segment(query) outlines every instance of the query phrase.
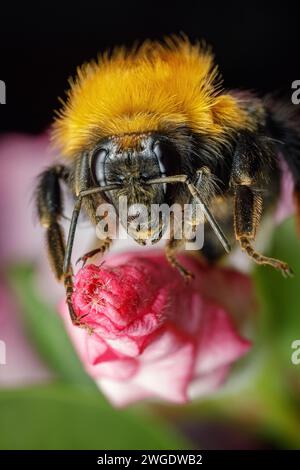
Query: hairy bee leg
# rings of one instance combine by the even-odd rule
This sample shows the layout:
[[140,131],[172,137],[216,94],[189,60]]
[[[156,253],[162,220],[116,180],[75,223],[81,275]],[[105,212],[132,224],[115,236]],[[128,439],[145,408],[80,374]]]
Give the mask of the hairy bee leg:
[[254,242],[262,211],[262,198],[260,194],[256,193],[249,187],[245,185],[238,185],[235,189],[235,193],[234,200],[235,204],[234,209],[234,219],[235,235],[243,251],[245,251],[250,258],[258,264],[263,265],[269,265],[278,270],[286,277],[292,275],[292,271],[288,264],[280,260],[265,256],[259,253],[253,248],[252,243]]
[[79,262],[83,262],[82,267],[84,267],[86,263],[89,259],[93,257],[99,253],[102,255],[108,250],[112,242],[113,241],[109,238],[102,240],[101,246],[97,248],[86,253],[82,256],[76,261],[76,266]]
[[73,273],[70,269],[69,273],[65,273],[64,276],[64,283],[66,295],[66,301],[68,308],[70,317],[73,324],[77,324],[78,320],[78,318],[74,310],[72,301],[73,289]]
[[193,273],[189,271],[178,261],[176,257],[176,253],[178,250],[181,240],[176,240],[172,239],[170,240],[169,240],[165,247],[165,254],[168,261],[172,267],[176,268],[186,281],[188,281],[194,278],[194,277]]
[[276,154],[271,140],[262,135],[257,135],[250,132],[241,134],[233,156],[230,184],[234,192],[234,224],[235,236],[241,247],[254,262],[263,265],[269,265],[278,270],[285,276],[293,274],[286,262],[268,257],[256,252],[253,246],[260,221],[262,212],[263,200],[261,190],[265,188],[268,180],[266,176],[269,172],[273,171]]
[[[84,154],[81,159],[78,159],[75,169],[72,175],[71,174],[73,180],[77,197],[73,210],[68,236],[63,263],[63,272],[66,297],[66,301],[72,323],[76,326],[84,327],[88,329],[90,328],[81,321],[85,315],[80,317],[75,312],[72,300],[73,292],[73,270],[71,260],[75,234],[79,215],[81,209],[83,196],[81,195],[84,191],[88,191],[91,186],[89,167],[88,159],[88,155]],[[92,215],[94,211],[93,204],[91,203],[86,205],[85,209]]]
[[167,259],[171,266],[177,269],[184,278],[187,281],[193,278],[193,274],[189,271],[183,266],[181,264],[176,258],[176,254],[182,245],[183,241],[184,240],[180,239],[174,238],[175,230],[175,224],[174,215],[175,214],[171,213],[170,218],[170,240],[167,241],[165,248],[165,254]]
[[293,272],[291,268],[284,262],[277,259],[265,256],[257,252],[252,246],[252,242],[249,238],[245,237],[240,237],[239,241],[241,248],[246,252],[248,256],[258,264],[263,265],[269,265],[277,270],[281,272],[284,277],[289,277],[293,276]]
[[65,252],[65,244],[63,231],[59,222],[62,215],[63,207],[61,195],[60,180],[66,181],[69,174],[67,169],[61,165],[57,165],[47,169],[39,176],[39,180],[36,192],[36,204],[40,225],[46,229],[46,243],[49,259],[55,275],[58,280],[61,280],[63,276],[63,267]]
[[83,318],[87,316],[87,314],[79,316],[76,313],[74,309],[72,297],[73,295],[73,272],[71,268],[70,269],[68,273],[64,273],[63,277],[65,290],[66,294],[66,301],[70,317],[72,322],[74,326],[78,326],[89,329],[91,328],[86,324],[82,322]]
[[92,220],[96,222],[95,215],[96,209],[92,200],[87,197],[89,197],[100,193],[107,190],[114,189],[119,186],[114,184],[103,187],[93,187],[90,177],[89,156],[87,152],[78,161],[73,176],[77,198],[73,210],[68,236],[63,265],[63,271],[65,283],[66,295],[66,299],[71,319],[74,325],[85,328],[90,332],[92,332],[91,328],[81,320],[87,315],[79,316],[76,315],[72,301],[73,289],[73,272],[71,260],[75,235],[78,219],[83,204],[84,202],[84,208]]
[[65,252],[65,256],[64,260],[63,269],[64,275],[68,275],[71,271],[72,273],[71,258],[73,249],[74,241],[78,219],[80,213],[82,202],[82,198],[83,197],[79,196],[76,201],[74,206],[68,235],[67,244]]
[[87,315],[87,314],[79,316],[76,313],[74,309],[72,297],[73,295],[73,271],[71,263],[71,258],[74,240],[78,219],[80,212],[82,200],[82,196],[79,196],[76,202],[74,207],[69,231],[67,245],[65,252],[65,256],[64,260],[63,271],[64,284],[66,293],[66,301],[68,308],[70,317],[73,325],[79,327],[84,328],[90,333],[94,332],[89,325],[82,321]]
[[72,304],[73,284],[73,273],[70,265],[67,271],[64,268],[64,261],[66,253],[64,235],[63,230],[59,222],[62,215],[63,207],[61,195],[60,180],[67,182],[69,175],[68,169],[61,165],[57,165],[46,170],[40,175],[36,195],[36,203],[40,223],[46,230],[46,241],[49,258],[55,275],[58,280],[63,280],[66,292],[66,300],[71,320],[73,324],[77,324],[80,320],[76,315]]
[[84,267],[87,261],[102,251],[101,248],[97,248],[97,249],[92,250],[79,257],[76,261],[75,265],[80,264],[78,263],[82,262],[82,268]]
[[81,323],[82,317],[78,317],[75,312],[72,299],[73,293],[73,271],[71,263],[71,258],[75,235],[78,219],[80,212],[82,200],[82,196],[79,196],[76,201],[73,211],[69,231],[67,243],[63,265],[63,270],[64,282],[66,294],[66,301],[72,323],[76,326],[85,326]]

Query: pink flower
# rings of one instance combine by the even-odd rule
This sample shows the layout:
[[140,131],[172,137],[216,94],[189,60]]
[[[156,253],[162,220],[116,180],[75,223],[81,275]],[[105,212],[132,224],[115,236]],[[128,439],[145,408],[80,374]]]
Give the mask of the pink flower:
[[85,315],[84,321],[94,330],[92,334],[86,329],[74,327],[69,320],[66,305],[63,306],[63,315],[78,352],[87,370],[113,405],[122,406],[146,398],[158,398],[177,403],[185,403],[191,398],[214,392],[224,381],[228,375],[231,364],[248,351],[251,343],[238,334],[232,315],[244,312],[247,306],[253,306],[253,296],[249,278],[232,270],[208,267],[189,257],[182,258],[182,262],[195,274],[195,279],[188,284],[168,263],[161,251],[151,251],[141,254],[129,253],[113,256],[100,266],[88,265],[76,274],[73,300],[78,316]]
[[[0,258],[2,266],[7,267],[10,263],[23,262],[34,262],[37,270],[38,290],[46,297],[53,300],[58,299],[62,291],[53,280],[44,246],[44,233],[34,222],[33,191],[37,174],[53,161],[53,155],[50,150],[48,136],[44,134],[35,137],[18,134],[7,134],[0,137],[0,154],[1,164],[0,187]],[[5,344],[6,356],[6,364],[0,364],[0,387],[13,387],[48,381],[52,379],[52,374],[39,356],[26,332],[22,319],[22,310],[2,275],[0,281],[0,340]]]
[[48,370],[43,362],[39,357],[26,335],[24,330],[24,326],[21,320],[16,303],[9,295],[9,290],[5,284],[1,279],[0,284],[0,341],[4,346],[5,356],[0,358],[0,388],[5,387],[12,387],[28,385],[35,383],[43,383],[52,379],[52,375]]
[[285,161],[281,155],[279,155],[279,162],[281,171],[280,192],[280,197],[274,215],[275,223],[279,224],[287,218],[294,214],[295,210],[295,205],[293,195],[294,188],[294,184],[293,177]]

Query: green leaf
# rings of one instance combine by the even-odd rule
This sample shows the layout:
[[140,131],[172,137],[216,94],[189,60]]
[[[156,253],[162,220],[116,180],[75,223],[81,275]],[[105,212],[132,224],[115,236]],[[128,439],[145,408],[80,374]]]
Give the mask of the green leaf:
[[291,362],[291,356],[292,352],[291,345],[295,339],[300,339],[300,242],[295,229],[295,223],[294,219],[289,219],[282,224],[275,232],[272,246],[270,254],[271,256],[288,262],[295,274],[293,278],[284,279],[280,273],[270,268],[261,267],[257,269],[255,276],[256,284],[262,307],[260,337],[265,349],[268,348],[287,369],[300,372],[300,368],[297,369]]
[[115,410],[102,400],[98,394],[86,389],[80,389],[67,384],[55,384],[51,386],[34,388],[22,390],[0,390],[0,449],[130,449],[182,449],[187,448],[191,446],[181,438],[161,421],[147,415],[141,416],[137,414],[132,410]]
[[36,292],[34,284],[34,269],[29,265],[16,265],[11,268],[9,272],[9,277],[10,285],[18,302],[25,321],[25,326],[31,339],[47,363],[58,375],[61,378],[67,382],[91,388],[95,390],[96,386],[86,373],[78,357],[75,352],[66,332],[64,325],[57,312],[39,298]]

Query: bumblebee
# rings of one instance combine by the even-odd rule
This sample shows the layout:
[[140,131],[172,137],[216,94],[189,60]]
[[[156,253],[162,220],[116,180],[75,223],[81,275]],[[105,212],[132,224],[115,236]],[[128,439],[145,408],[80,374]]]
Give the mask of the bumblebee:
[[[64,282],[71,319],[74,324],[82,325],[72,305],[73,277],[71,254],[78,217],[81,209],[86,213],[92,224],[97,225],[96,208],[105,200],[116,206],[121,195],[126,196],[130,204],[144,203],[149,209],[152,204],[185,204],[195,200],[203,205],[207,225],[202,255],[209,262],[217,262],[235,241],[258,264],[272,266],[286,276],[293,272],[285,262],[268,257],[256,251],[254,245],[256,234],[262,215],[274,207],[279,196],[281,171],[280,158],[284,159],[294,178],[294,193],[298,216],[300,212],[300,126],[295,107],[267,97],[260,98],[252,92],[225,90],[210,48],[200,43],[193,44],[185,37],[171,37],[162,42],[148,41],[130,50],[121,47],[78,69],[76,78],[71,80],[67,98],[54,121],[53,138],[63,158],[63,162],[47,169],[40,175],[36,193],[36,202],[39,219],[46,232],[47,248],[56,277]],[[60,223],[63,212],[61,181],[68,187],[75,199],[74,208],[66,245]],[[176,258],[176,254],[182,247],[183,241],[171,236],[165,247],[167,259],[186,276],[190,275]],[[143,243],[146,235],[152,238],[162,226],[141,229],[136,238],[139,243]],[[83,262],[98,252],[104,253],[112,243],[108,236],[96,249],[82,257]]]

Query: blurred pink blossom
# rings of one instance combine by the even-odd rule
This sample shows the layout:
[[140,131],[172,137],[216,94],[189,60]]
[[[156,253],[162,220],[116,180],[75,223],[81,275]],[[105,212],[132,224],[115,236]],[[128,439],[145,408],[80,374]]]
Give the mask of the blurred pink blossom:
[[274,217],[275,219],[275,223],[279,224],[288,217],[294,214],[295,208],[293,197],[294,184],[292,175],[286,163],[282,157],[280,157],[281,180],[280,185],[280,196],[275,213]]
[[[64,293],[64,289],[55,279],[49,265],[45,248],[44,234],[35,217],[34,210],[34,191],[38,174],[49,166],[55,163],[55,154],[51,149],[48,132],[37,136],[14,134],[3,135],[0,139],[1,180],[0,189],[0,258],[3,277],[0,281],[0,340],[6,344],[6,365],[0,365],[0,386],[21,386],[25,384],[43,381],[52,377],[46,366],[40,359],[26,332],[22,319],[22,313],[17,299],[12,296],[6,282],[5,275],[6,268],[12,263],[26,262],[35,264],[36,274],[36,288],[40,295],[54,306]],[[91,236],[90,232],[88,237],[81,237],[80,244],[76,244],[79,253],[87,250]]]
[[217,389],[228,376],[231,364],[246,353],[250,347],[250,343],[238,333],[231,314],[254,306],[253,294],[249,278],[232,270],[208,267],[189,257],[183,257],[182,261],[195,275],[195,279],[189,283],[185,282],[181,275],[168,264],[162,251],[149,251],[145,254],[127,253],[110,257],[100,266],[88,265],[80,270],[76,276],[73,300],[77,315],[86,315],[83,321],[94,330],[92,334],[86,329],[75,327],[70,322],[65,304],[62,311],[67,327],[87,371],[94,379],[107,397],[115,406],[122,406],[146,398],[158,398],[177,403],[186,403],[189,399],[210,393]]
[[61,294],[62,290],[58,289],[55,283],[51,278],[52,274],[49,269],[45,252],[42,230],[34,222],[34,215],[32,195],[37,174],[53,161],[53,155],[49,148],[49,142],[47,134],[34,137],[16,134],[1,136],[0,143],[1,175],[0,194],[0,254],[3,278],[0,283],[0,340],[4,342],[6,347],[6,364],[0,365],[0,387],[6,387],[21,386],[50,379],[51,375],[46,366],[40,359],[26,332],[19,309],[18,300],[12,296],[5,278],[5,270],[11,263],[20,262],[34,262],[37,269],[37,278],[41,292],[54,300]]
[[15,302],[9,294],[9,290],[5,284],[1,282],[0,287],[0,340],[4,343],[6,352],[5,363],[0,362],[0,387],[9,387],[22,386],[38,382],[43,382],[49,380],[51,375],[46,366],[40,358],[31,344],[26,334],[22,320]]

